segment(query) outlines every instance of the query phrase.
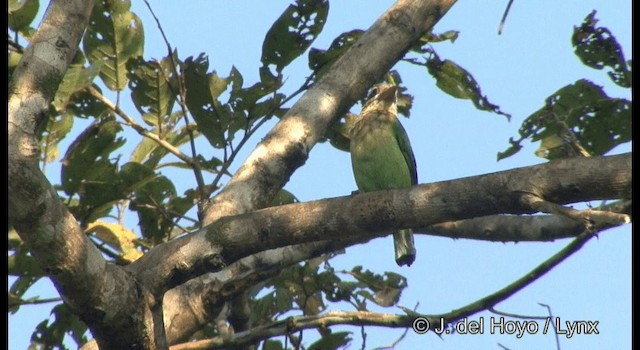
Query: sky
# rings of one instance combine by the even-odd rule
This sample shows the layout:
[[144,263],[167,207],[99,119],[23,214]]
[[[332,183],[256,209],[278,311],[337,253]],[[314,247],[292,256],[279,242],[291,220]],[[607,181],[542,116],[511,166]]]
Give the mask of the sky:
[[[498,1],[459,1],[433,29],[437,33],[453,29],[461,32],[455,43],[445,42],[432,45],[441,57],[453,60],[472,74],[490,101],[513,116],[509,123],[503,116],[476,110],[469,101],[455,99],[441,92],[425,69],[404,63],[396,64],[405,85],[415,97],[410,119],[401,119],[411,140],[417,162],[419,183],[428,183],[449,180],[544,163],[533,154],[538,145],[526,143],[524,149],[513,157],[497,162],[495,154],[508,148],[508,138],[517,136],[518,127],[528,115],[542,107],[545,97],[583,77],[603,86],[608,95],[631,99],[630,91],[612,85],[605,72],[584,67],[574,54],[570,41],[572,30],[595,8],[600,25],[609,28],[622,46],[627,59],[631,59],[631,1],[514,1],[501,36],[497,29],[508,0]],[[392,239],[387,237],[349,248],[331,262],[336,269],[348,269],[357,264],[376,272],[393,271],[408,277],[408,285],[399,304],[425,314],[444,313],[465,305],[502,288],[523,275],[567,245],[570,240],[540,243],[497,243],[416,235],[417,259],[410,268],[397,267],[392,257]],[[547,316],[547,310],[538,304],[547,304],[561,321],[597,321],[599,334],[561,335],[561,349],[631,348],[631,225],[603,232],[559,266],[520,292],[496,306],[497,310],[522,315]],[[150,2],[170,42],[183,59],[204,52],[209,56],[210,67],[224,77],[234,65],[242,74],[247,87],[257,81],[263,36],[290,1],[236,1],[232,2],[193,0],[186,2]],[[356,187],[351,170],[349,154],[335,149],[328,144],[317,144],[308,159],[284,187],[303,201],[349,195]],[[485,312],[470,317],[469,321],[484,321],[484,334],[469,335],[453,334],[439,338],[432,333],[417,334],[410,330],[395,349],[523,348],[556,348],[556,338],[551,334],[542,334],[543,321],[538,322],[540,330],[534,334],[491,334],[489,324],[493,314]],[[326,49],[338,34],[357,28],[367,29],[393,1],[332,1],[326,27],[311,47]],[[34,326],[47,317],[53,304],[24,306],[17,315],[9,315],[9,349],[26,349]],[[143,21],[145,33],[145,59],[166,56],[166,46],[143,1],[136,1],[131,8]],[[293,92],[309,75],[306,53],[284,70],[285,92]],[[403,329],[368,328],[365,348],[387,347],[403,334]],[[251,139],[232,168],[237,169],[255,145],[275,122],[271,121]],[[48,280],[42,279],[26,296],[52,297],[57,295]],[[362,345],[359,327],[341,327],[353,332],[350,349],[360,349]],[[59,166],[50,166],[47,173],[53,182],[59,181]],[[121,99],[125,111],[132,115],[138,114],[126,96]],[[612,150],[611,154],[631,151],[628,144]],[[401,314],[400,308],[385,308],[376,311]],[[136,144],[132,142],[122,149],[126,156]],[[316,333],[308,330],[304,339],[312,339]],[[344,305],[339,305],[338,310],[353,311]],[[83,128],[83,123],[76,123],[76,131]],[[207,153],[206,143],[198,145]]]

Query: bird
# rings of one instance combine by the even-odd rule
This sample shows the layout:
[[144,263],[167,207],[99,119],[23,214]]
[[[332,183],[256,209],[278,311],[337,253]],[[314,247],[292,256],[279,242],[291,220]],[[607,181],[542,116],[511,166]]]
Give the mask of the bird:
[[[355,121],[350,133],[350,148],[352,168],[354,176],[359,192],[367,192],[380,190],[406,188],[418,183],[415,157],[406,132],[397,117],[397,98],[398,88],[396,84],[382,83],[374,86],[372,90],[372,97],[364,104],[359,117]],[[393,235],[395,257],[396,263],[400,266],[405,265],[409,266],[414,262],[416,255],[412,229],[398,229]]]

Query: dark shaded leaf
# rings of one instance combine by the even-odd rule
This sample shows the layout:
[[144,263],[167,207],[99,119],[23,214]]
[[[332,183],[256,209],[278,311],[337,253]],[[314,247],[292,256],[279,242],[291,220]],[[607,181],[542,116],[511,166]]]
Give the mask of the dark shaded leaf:
[[72,128],[74,117],[68,114],[63,114],[54,116],[48,120],[47,125],[40,139],[41,159],[46,163],[54,161],[58,157],[59,153],[58,145]]
[[333,350],[345,348],[352,340],[351,336],[353,332],[336,332],[325,335],[323,335],[321,339],[315,342],[306,348],[309,350]]
[[132,165],[131,172],[131,176],[145,182],[135,182],[143,186],[137,186],[129,207],[138,213],[140,229],[143,237],[151,240],[155,244],[162,242],[167,238],[168,234],[175,225],[173,220],[175,216],[173,209],[169,204],[172,199],[176,197],[176,191],[172,182],[164,176],[156,174],[149,169],[140,165],[133,167],[133,163],[128,163]]
[[429,53],[433,51],[428,45],[432,43],[447,41],[451,41],[452,44],[458,39],[459,31],[454,30],[450,30],[444,32],[440,34],[436,34],[429,32],[423,35],[418,41],[411,49],[411,51],[422,54]]
[[510,140],[512,146],[498,157],[502,159],[515,153],[521,148],[520,143],[525,139],[529,139],[533,142],[541,141],[541,145],[536,154],[549,160],[553,159],[579,155],[603,155],[616,146],[631,141],[631,100],[608,97],[601,87],[583,79],[562,88],[546,99],[545,106],[528,117],[523,123],[519,131],[521,138],[517,140]]
[[42,321],[36,328],[31,337],[32,346],[39,348],[49,349],[58,348],[62,349],[66,348],[63,344],[64,336],[69,335],[79,347],[88,340],[85,334],[88,331],[86,325],[76,316],[75,316],[65,304],[59,304],[52,309],[51,313],[53,317],[51,319]]
[[99,1],[94,8],[91,18],[83,39],[83,50],[91,63],[102,62],[104,63],[100,72],[100,76],[104,83],[110,90],[121,91],[127,86],[127,70],[125,65],[130,58],[142,56],[144,44],[144,35],[142,22],[136,14],[128,11],[131,3],[127,0]]
[[271,203],[272,206],[277,206],[281,205],[294,203],[298,203],[299,201],[292,193],[284,189],[281,189],[276,195],[273,199]]
[[35,18],[39,9],[39,0],[8,0],[8,28],[15,32],[21,32],[28,28],[31,23]]
[[207,73],[209,65],[208,59],[203,53],[196,58],[189,57],[184,63],[183,69],[186,88],[186,103],[198,126],[198,130],[204,135],[212,146],[216,148],[223,148],[226,144],[226,140],[225,133],[229,124],[234,117],[228,105],[223,105],[217,100],[221,93],[225,91],[231,81],[232,92],[241,88],[242,84],[242,75],[233,67],[230,77],[225,79],[218,76],[215,72]]
[[308,52],[309,68],[313,70],[316,76],[315,80],[319,79],[328,69],[334,61],[335,62],[345,52],[361,37],[364,32],[363,30],[354,30],[340,34],[336,39],[334,39],[328,50],[324,50],[313,48]]
[[285,350],[285,348],[280,340],[266,339],[262,344],[261,350]]
[[157,127],[159,135],[162,136],[174,127],[175,120],[170,118],[173,107],[176,100],[175,91],[177,91],[177,84],[174,73],[175,69],[172,58],[168,56],[159,61],[145,61],[141,57],[130,59],[127,65],[129,72],[129,87],[132,92],[132,99],[137,109],[142,115],[143,120],[149,125]]
[[70,102],[72,95],[81,90],[91,85],[96,77],[99,73],[104,62],[99,61],[89,67],[84,67],[83,63],[70,65],[64,76],[62,81],[59,86],[53,101],[52,104],[58,112],[62,113],[66,111],[67,106]]
[[471,100],[476,108],[481,110],[488,111],[503,115],[509,119],[510,115],[501,111],[499,106],[490,103],[486,96],[483,96],[480,87],[471,74],[454,62],[447,59],[441,60],[434,52],[425,64],[429,72],[436,80],[436,84],[441,90],[450,95],[457,98]]
[[276,72],[280,73],[285,67],[306,50],[320,33],[326,21],[329,9],[329,2],[326,0],[298,0],[289,6],[274,23],[267,33],[263,43],[261,60],[264,66],[275,65]]
[[607,27],[596,27],[598,21],[595,17],[596,11],[594,10],[587,16],[582,24],[578,27],[574,27],[574,31],[572,37],[572,43],[575,49],[576,54],[584,64],[595,69],[602,69],[606,67],[610,68],[607,73],[615,84],[626,88],[630,88],[632,83],[631,69],[627,66],[622,49],[613,35]]

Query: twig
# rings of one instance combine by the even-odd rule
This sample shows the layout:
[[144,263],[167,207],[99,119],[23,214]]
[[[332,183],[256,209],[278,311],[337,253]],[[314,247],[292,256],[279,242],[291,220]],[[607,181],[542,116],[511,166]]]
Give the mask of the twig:
[[626,224],[631,222],[629,215],[615,213],[608,211],[594,210],[590,209],[582,210],[578,210],[553,203],[545,200],[531,193],[526,193],[522,198],[524,203],[533,209],[538,211],[566,217],[579,222],[584,222],[587,229],[591,230],[598,225],[619,225]]
[[499,36],[502,32],[506,19],[507,16],[513,2],[513,0],[509,0],[509,1],[505,10],[499,26],[498,30],[498,34]]
[[[164,41],[168,51],[168,56],[172,63],[172,68],[178,82],[179,90],[179,94],[176,94],[171,85],[167,77],[165,76],[169,89],[171,89],[173,94],[179,96],[178,100],[186,126],[190,125],[186,105],[186,89],[182,73],[178,72],[176,67],[178,66],[173,54],[173,50],[159,20],[155,14],[148,1],[144,0],[145,3],[155,21]],[[199,218],[200,217],[204,209],[202,205],[205,196],[205,186],[201,168],[197,157],[197,153],[195,145],[195,138],[192,129],[187,128],[192,156],[193,159],[191,163],[187,163],[192,167],[195,176],[199,194],[198,207]],[[164,72],[161,68],[159,72]]]
[[158,135],[149,131],[137,123],[134,119],[129,116],[121,109],[109,100],[92,86],[85,88],[90,94],[99,100],[120,117],[125,120],[126,124],[134,129],[139,134],[153,140],[168,151],[191,166],[194,164],[194,160],[180,151],[179,149],[175,147],[165,140],[161,139]]
[[25,300],[21,300],[18,302],[9,302],[7,305],[9,309],[15,307],[19,306],[32,305],[36,305],[54,302],[60,302],[64,301],[60,298],[43,298],[45,299]]
[[[560,341],[558,331],[556,328],[556,326],[555,322],[551,322],[552,327],[554,328],[554,332],[556,341],[556,346],[557,350],[559,350],[561,349],[560,345]],[[549,305],[541,303],[537,303],[540,305],[547,308],[549,314],[548,318],[553,319],[553,317],[551,309]]]

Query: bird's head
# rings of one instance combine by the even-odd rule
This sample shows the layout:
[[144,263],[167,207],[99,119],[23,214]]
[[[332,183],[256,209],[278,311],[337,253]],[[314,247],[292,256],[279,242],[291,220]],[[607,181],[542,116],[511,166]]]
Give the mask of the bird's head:
[[381,112],[390,112],[395,116],[397,113],[397,108],[396,104],[398,87],[395,85],[386,83],[382,83],[374,86],[371,93],[372,97],[366,102],[362,109],[362,113],[369,113],[374,111]]

